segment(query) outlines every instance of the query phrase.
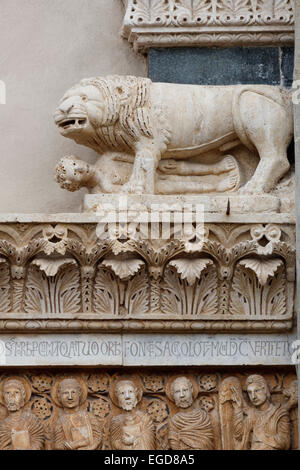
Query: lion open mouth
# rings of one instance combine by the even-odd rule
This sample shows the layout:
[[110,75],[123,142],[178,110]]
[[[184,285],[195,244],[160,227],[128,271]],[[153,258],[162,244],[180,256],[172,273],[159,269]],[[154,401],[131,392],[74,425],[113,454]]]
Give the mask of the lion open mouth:
[[86,123],[87,119],[85,118],[72,118],[74,119],[68,118],[58,123],[58,125],[60,128],[67,129],[73,127],[78,128],[83,127]]

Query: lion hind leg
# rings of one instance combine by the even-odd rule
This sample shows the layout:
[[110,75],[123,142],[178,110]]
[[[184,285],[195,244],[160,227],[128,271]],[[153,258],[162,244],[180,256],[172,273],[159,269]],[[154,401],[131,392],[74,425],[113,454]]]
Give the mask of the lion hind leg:
[[[285,152],[280,155],[274,153],[275,149],[272,151],[268,152],[262,156],[260,161],[256,169],[255,173],[249,182],[244,186],[240,189],[240,193],[244,193],[259,194],[262,192],[268,193],[274,189],[279,180],[286,174],[290,167],[290,165],[287,159]],[[276,158],[273,156],[276,155]]]
[[239,191],[250,193],[270,192],[284,175],[288,170],[290,166],[287,157],[287,148],[292,136],[293,129],[291,117],[285,107],[261,95],[252,92],[248,92],[243,94],[240,100],[240,114],[244,129],[248,138],[259,152],[260,161],[251,180]]

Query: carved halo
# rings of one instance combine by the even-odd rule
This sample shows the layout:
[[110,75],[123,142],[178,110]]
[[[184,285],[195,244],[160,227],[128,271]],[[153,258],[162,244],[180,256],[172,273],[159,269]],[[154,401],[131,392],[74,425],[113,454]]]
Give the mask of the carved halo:
[[199,392],[199,386],[196,380],[191,376],[187,374],[179,374],[174,376],[167,382],[166,386],[166,390],[165,392],[170,401],[175,402],[171,392],[171,387],[173,383],[176,379],[180,377],[184,377],[189,380],[192,384],[193,388],[193,399],[194,401],[197,397]]
[[0,384],[0,404],[4,404],[3,392],[3,388],[6,383],[12,381],[16,381],[21,382],[24,387],[25,391],[25,397],[24,404],[28,403],[31,397],[32,389],[31,385],[28,379],[24,377],[16,376],[10,376],[3,379]]
[[124,376],[120,375],[115,377],[113,382],[110,388],[109,394],[112,401],[119,409],[121,407],[120,406],[118,402],[118,399],[115,393],[115,389],[118,383],[122,381],[128,381],[133,382],[137,390],[137,403],[138,403],[142,400],[143,394],[143,387],[141,379],[136,375],[129,376],[125,375]]
[[81,405],[86,401],[88,393],[88,389],[86,384],[82,378],[80,377],[68,376],[65,376],[58,378],[55,382],[51,390],[51,396],[54,402],[57,406],[61,408],[62,406],[61,402],[59,401],[58,394],[58,388],[60,383],[64,380],[74,380],[78,382],[81,388],[81,392],[80,405]]

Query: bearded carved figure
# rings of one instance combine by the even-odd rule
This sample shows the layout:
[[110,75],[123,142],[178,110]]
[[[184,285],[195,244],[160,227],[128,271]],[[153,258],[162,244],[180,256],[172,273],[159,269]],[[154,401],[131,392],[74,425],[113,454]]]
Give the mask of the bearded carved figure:
[[186,377],[177,377],[171,384],[169,388],[169,396],[181,410],[171,418],[169,425],[169,432],[168,437],[171,450],[214,450],[214,437],[211,422],[208,413],[204,410],[194,405],[194,402],[197,395],[196,385],[193,384],[191,380]]
[[251,406],[245,405],[240,395],[232,388],[232,403],[234,411],[233,424],[234,437],[240,443],[239,448],[243,450],[247,449],[256,450],[288,450],[290,447],[290,420],[288,410],[292,405],[288,401],[286,405],[278,404],[274,405],[271,401],[271,397],[269,387],[265,378],[259,375],[252,375],[247,378],[246,387]]
[[111,448],[114,450],[155,450],[155,436],[153,423],[149,415],[142,411],[137,409],[137,406],[142,397],[142,389],[132,380],[119,380],[116,384],[112,393],[112,399],[116,405],[123,409],[124,412],[112,418],[111,422],[110,431]]
[[[113,76],[105,78],[99,77],[83,80],[68,91],[62,99],[55,114],[55,121],[61,134],[95,150],[101,157],[94,167],[76,159],[72,161],[62,160],[57,168],[57,179],[63,188],[74,190],[84,185],[94,192],[122,192],[137,194],[173,194],[221,192],[236,191],[239,186],[239,170],[234,157],[227,152],[242,145],[260,159],[252,177],[245,179],[241,192],[258,194],[271,191],[289,168],[286,152],[293,133],[293,125],[291,99],[287,91],[276,87],[263,85],[207,86],[154,83],[149,79],[130,76]],[[116,165],[115,181],[103,177],[104,166],[114,166],[113,159],[106,162],[105,157],[108,152],[117,152],[116,160],[129,166],[123,175]]]
[[55,403],[63,409],[63,413],[57,421],[54,428],[54,449],[59,450],[92,450],[101,449],[102,441],[102,432],[99,421],[89,412],[81,410],[81,406],[85,403],[87,395],[87,388],[84,382],[74,378],[67,378],[56,383],[52,390],[52,397]]
[[30,383],[24,378],[12,377],[3,381],[1,385],[1,402],[6,408],[9,416],[0,423],[0,450],[42,450],[44,447],[45,439],[43,426],[39,419],[32,413],[24,409],[25,405],[29,402],[31,395],[31,388]]

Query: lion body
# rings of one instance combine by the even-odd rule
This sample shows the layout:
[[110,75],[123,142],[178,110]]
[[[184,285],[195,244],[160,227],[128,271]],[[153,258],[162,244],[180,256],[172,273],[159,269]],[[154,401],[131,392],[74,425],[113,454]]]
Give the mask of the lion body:
[[[56,122],[61,128],[62,134],[92,148],[101,154],[109,150],[115,150],[134,153],[135,159],[131,180],[127,188],[129,192],[155,192],[155,174],[158,162],[162,158],[189,158],[214,149],[222,150],[222,146],[240,143],[257,152],[261,160],[253,177],[247,186],[250,192],[270,191],[289,168],[286,151],[293,134],[293,123],[291,101],[288,92],[277,87],[262,85],[207,86],[154,83],[144,78],[117,76],[84,80],[65,95],[56,114]],[[88,89],[93,96],[82,104],[82,97],[86,95]],[[79,122],[77,116],[81,116],[84,126],[73,124]],[[91,88],[97,88],[99,98],[95,100],[96,92],[92,92]]]

